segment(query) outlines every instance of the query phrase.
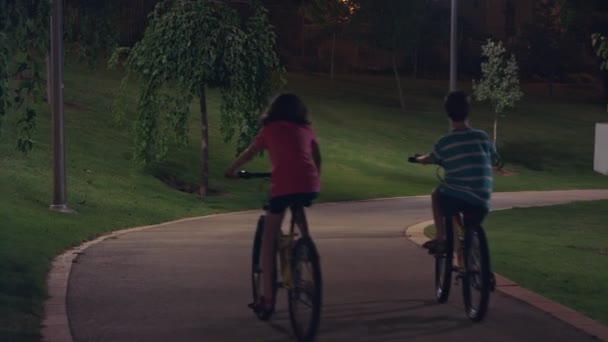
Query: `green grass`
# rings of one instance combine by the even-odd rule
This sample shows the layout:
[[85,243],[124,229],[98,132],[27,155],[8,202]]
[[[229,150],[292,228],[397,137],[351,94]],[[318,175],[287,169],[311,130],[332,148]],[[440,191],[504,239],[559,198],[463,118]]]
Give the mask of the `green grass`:
[[[196,183],[198,172],[197,116],[194,105],[189,147],[181,150],[171,149],[168,160],[142,170],[130,160],[133,140],[131,134],[136,87],[129,88],[130,103],[127,124],[120,125],[113,122],[110,106],[122,75],[116,72],[93,72],[78,66],[69,66],[65,84],[68,194],[70,206],[78,211],[78,215],[66,216],[48,211],[52,195],[52,155],[50,115],[45,107],[40,108],[35,150],[25,157],[14,150],[15,136],[14,117],[4,121],[0,144],[0,340],[38,340],[42,306],[46,294],[45,281],[49,260],[62,251],[105,232],[131,226],[157,223],[173,219],[260,206],[260,184],[254,181],[229,182],[222,178],[223,171],[234,155],[234,144],[223,144],[218,129],[218,95],[212,90],[208,99],[211,115],[211,186],[223,195],[203,198],[175,191],[152,176],[157,174],[172,175],[190,183]],[[381,77],[341,77],[332,84],[325,78],[308,75],[289,75],[289,88],[301,95],[309,106],[322,149],[324,164],[321,201],[359,199],[386,196],[426,194],[436,185],[435,168],[406,164],[405,159],[409,154],[428,151],[438,136],[446,132],[447,124],[441,103],[446,83],[438,82],[404,80],[408,109],[404,112],[399,109],[392,79]],[[518,175],[497,179],[497,190],[551,189],[608,187],[606,179],[592,173],[593,138],[594,122],[606,117],[602,106],[584,103],[580,98],[560,98],[560,101],[531,96],[500,125],[499,147]],[[491,123],[491,113],[481,105],[472,117],[476,126],[489,130]],[[260,170],[268,168],[267,161],[258,160],[249,168]]]
[[[488,234],[494,271],[537,293],[577,310],[603,323],[608,325],[608,300],[605,294],[608,281],[608,232],[606,223],[608,222],[608,201],[595,201],[593,202],[578,202],[564,205],[534,208],[521,208],[494,212],[489,215],[484,225]],[[429,227],[424,231],[429,236],[433,233],[434,227]]]

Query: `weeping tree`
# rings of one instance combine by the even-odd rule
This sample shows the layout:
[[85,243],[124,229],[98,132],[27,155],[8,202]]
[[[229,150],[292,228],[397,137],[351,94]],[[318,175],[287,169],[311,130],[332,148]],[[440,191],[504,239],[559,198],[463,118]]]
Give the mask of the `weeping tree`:
[[482,47],[482,56],[486,59],[481,65],[482,76],[479,82],[473,81],[473,88],[475,97],[479,101],[490,101],[494,111],[493,142],[496,147],[497,135],[498,119],[508,108],[513,107],[523,96],[520,87],[517,61],[513,55],[508,59],[506,55],[506,50],[501,42],[495,42],[489,39],[486,44]]
[[17,148],[25,153],[33,148],[32,135],[35,129],[36,103],[43,101],[45,84],[45,65],[44,60],[48,47],[48,33],[50,13],[50,6],[48,1],[22,0],[18,1],[0,1],[0,135],[2,131],[2,124],[9,113],[16,116]]
[[[221,95],[221,131],[226,142],[237,136],[237,152],[243,150],[255,135],[258,129],[258,116],[277,84],[276,79],[282,80],[278,59],[275,52],[275,35],[269,22],[266,10],[259,1],[253,1],[248,18],[241,18],[237,11],[224,2],[216,1],[169,0],[160,2],[150,16],[150,22],[141,41],[129,51],[126,63],[128,74],[135,74],[141,82],[135,128],[135,158],[143,163],[162,160],[167,154],[169,141],[183,147],[187,142],[189,106],[196,97],[199,101],[201,141],[199,194],[207,195],[209,191],[208,181],[209,137],[206,97],[208,88],[218,88]],[[120,48],[117,53],[126,51]]]
[[[28,0],[1,0],[0,5],[0,135],[2,131],[2,124],[9,114],[14,117],[17,145],[17,149],[27,154],[34,146],[33,134],[36,128],[37,109],[44,99],[46,92],[48,98],[48,82],[46,60],[49,46],[49,37],[50,1]],[[115,46],[117,40],[116,15],[120,0],[68,0],[64,19],[65,33],[64,37],[67,56],[78,56],[80,61],[88,61],[92,66],[104,52]]]

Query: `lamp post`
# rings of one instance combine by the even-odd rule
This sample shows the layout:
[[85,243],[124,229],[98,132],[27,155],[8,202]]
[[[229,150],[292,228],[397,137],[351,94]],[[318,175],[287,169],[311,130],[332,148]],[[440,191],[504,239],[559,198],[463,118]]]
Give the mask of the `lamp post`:
[[450,75],[449,88],[451,92],[457,89],[457,31],[458,9],[458,0],[451,0],[451,21],[450,44]]
[[54,189],[53,201],[50,206],[50,210],[64,213],[75,213],[67,204],[65,153],[64,122],[63,83],[63,0],[51,0],[52,6],[52,12],[50,24],[50,60],[48,64],[51,68],[50,77],[50,93],[51,97],[49,103],[52,109],[53,123],[53,155],[54,175],[53,179]]

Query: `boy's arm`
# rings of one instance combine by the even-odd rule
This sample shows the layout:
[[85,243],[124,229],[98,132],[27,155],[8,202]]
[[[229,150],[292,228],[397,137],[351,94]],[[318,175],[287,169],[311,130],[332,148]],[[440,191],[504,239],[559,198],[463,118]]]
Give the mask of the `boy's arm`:
[[321,155],[319,146],[317,142],[315,141],[313,141],[312,150],[312,156],[314,160],[316,166],[319,173],[320,175],[321,171]]
[[237,178],[236,171],[238,169],[243,165],[250,161],[260,150],[253,142],[230,166],[225,173],[226,177],[233,178]]

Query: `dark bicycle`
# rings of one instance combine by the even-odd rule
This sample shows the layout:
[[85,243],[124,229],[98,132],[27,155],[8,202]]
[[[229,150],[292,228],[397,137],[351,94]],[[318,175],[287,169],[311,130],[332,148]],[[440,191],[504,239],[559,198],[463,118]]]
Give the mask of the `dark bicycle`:
[[[450,211],[443,211],[446,242],[441,251],[434,253],[435,259],[435,293],[438,303],[445,303],[449,297],[452,280],[452,272],[456,272],[455,283],[462,281],[462,287],[465,310],[468,317],[473,321],[481,321],[487,313],[490,295],[495,287],[495,278],[491,270],[489,247],[485,231],[481,223],[466,227],[464,217],[469,214],[469,205],[454,206]],[[416,156],[408,158],[408,162],[417,163]],[[438,176],[439,180],[443,182],[442,178]]]
[[[322,302],[322,281],[319,255],[316,247],[310,236],[303,236],[302,232],[298,234],[295,228],[297,224],[307,225],[304,208],[311,206],[310,202],[303,202],[290,206],[291,216],[289,232],[285,234],[281,228],[273,247],[275,259],[273,273],[273,297],[276,301],[276,294],[279,288],[286,288],[288,297],[290,321],[295,335],[298,341],[312,341],[316,336],[319,327]],[[261,215],[258,220],[253,244],[252,259],[252,271],[251,276],[253,300],[255,304],[261,296],[263,287],[263,279],[261,265],[261,249],[265,215]],[[247,179],[256,178],[271,178],[271,173],[254,173],[241,170],[238,174],[239,178]],[[256,316],[261,320],[269,320],[274,312],[274,302],[273,310],[265,312],[256,312]],[[264,204],[264,210],[268,210],[268,205]]]

